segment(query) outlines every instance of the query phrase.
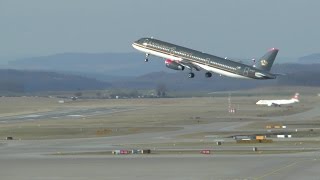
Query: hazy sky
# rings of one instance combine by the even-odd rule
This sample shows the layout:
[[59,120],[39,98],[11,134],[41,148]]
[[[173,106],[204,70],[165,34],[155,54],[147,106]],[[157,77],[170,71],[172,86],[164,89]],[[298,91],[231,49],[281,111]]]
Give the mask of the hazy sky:
[[320,19],[320,0],[0,0],[0,61],[4,61],[27,56],[37,56],[68,52],[135,52],[130,43],[141,37],[153,37],[221,56],[238,57],[256,57],[262,55],[268,48],[275,47],[280,49],[279,56],[286,57],[296,57],[320,52]]

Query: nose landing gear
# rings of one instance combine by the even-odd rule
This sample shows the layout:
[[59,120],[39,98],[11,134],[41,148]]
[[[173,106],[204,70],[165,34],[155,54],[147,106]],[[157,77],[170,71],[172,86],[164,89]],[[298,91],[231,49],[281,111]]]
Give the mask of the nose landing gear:
[[145,62],[149,62],[148,61],[149,54],[147,53],[145,57]]

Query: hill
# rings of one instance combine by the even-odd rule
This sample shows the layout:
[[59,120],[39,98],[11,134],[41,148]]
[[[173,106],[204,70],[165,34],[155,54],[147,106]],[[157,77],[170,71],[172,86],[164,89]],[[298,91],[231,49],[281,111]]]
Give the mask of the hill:
[[4,69],[0,69],[0,93],[27,93],[41,91],[52,91],[85,90],[98,89],[102,89],[110,87],[110,83],[103,82],[90,78],[80,76],[64,74],[52,72],[36,71],[18,70]]
[[311,64],[320,63],[320,53],[316,53],[312,54],[305,56],[299,58],[298,61],[300,63],[306,63]]
[[187,72],[176,72],[168,73],[163,71],[161,72],[156,72],[145,74],[145,75],[126,80],[116,81],[112,81],[112,86],[118,88],[135,88],[140,89],[142,88],[147,89],[154,88],[160,84],[165,84],[169,91],[217,91],[234,90],[247,89],[254,88],[258,86],[264,86],[271,85],[275,83],[274,81],[256,81],[240,79],[236,79],[222,76],[216,74],[211,78],[205,78],[202,72],[196,72],[196,77],[192,79],[187,77]]
[[195,91],[228,91],[267,87],[274,86],[311,86],[316,87],[320,86],[320,82],[318,78],[320,74],[318,70],[320,68],[320,64],[312,65],[290,64],[280,64],[274,66],[274,72],[280,72],[288,75],[280,76],[275,80],[247,80],[224,77],[216,74],[211,78],[205,78],[202,71],[196,73],[196,77],[190,80],[187,76],[187,72],[180,72],[171,71],[171,73],[165,72],[164,71],[149,73],[136,77],[124,77],[120,78],[112,77],[106,82],[82,76],[63,73],[23,70],[0,70],[0,92],[5,93],[11,92],[16,93],[29,93],[43,91],[66,91],[89,90],[114,89],[120,88],[127,89],[154,89],[161,84],[165,85],[168,90],[173,92],[178,91],[190,92]]
[[293,85],[310,86],[320,86],[320,81],[316,78],[320,76],[318,69],[320,69],[320,64],[305,64],[293,63],[275,64],[272,69],[272,72],[288,75],[282,76],[275,80],[260,81],[236,79],[225,77],[218,74],[213,74],[213,78],[204,78],[204,71],[196,72],[196,77],[192,79],[187,78],[188,70],[182,71],[176,71],[166,68],[163,61],[161,59],[153,57],[149,63],[144,62],[143,54],[139,53],[102,53],[98,54],[78,53],[65,53],[50,56],[27,58],[9,62],[8,66],[17,69],[22,69],[21,71],[7,70],[7,76],[0,78],[2,85],[2,91],[9,89],[15,89],[19,91],[29,92],[38,91],[52,91],[63,90],[117,88],[136,89],[153,89],[160,84],[165,84],[168,90],[173,91],[220,91],[249,89],[253,88],[271,86]]
[[273,68],[273,73],[286,74],[281,76],[274,80],[253,80],[239,79],[231,78],[214,74],[212,78],[204,78],[204,71],[196,72],[196,77],[190,80],[187,76],[187,72],[182,71],[177,72],[173,71],[170,73],[162,71],[160,72],[155,72],[136,77],[133,77],[126,79],[111,81],[113,87],[122,88],[153,88],[160,84],[166,84],[169,90],[176,91],[218,91],[250,89],[259,87],[274,86],[284,86],[288,85],[303,86],[320,86],[320,82],[317,77],[320,77],[320,72],[317,70],[320,69],[320,64],[288,64],[275,64]]
[[64,53],[62,54],[58,54],[47,56],[35,57],[20,59],[8,62],[8,66],[6,68],[16,69],[31,70],[41,70],[59,72],[66,72],[70,73],[81,74],[85,73],[88,75],[95,75],[93,74],[112,76],[137,76],[145,74],[150,72],[159,71],[164,68],[164,62],[157,59],[159,58],[154,58],[155,60],[148,63],[144,63],[144,55],[140,53],[97,53],[93,54],[89,53]]
[[[27,58],[20,59],[8,62],[8,66],[5,68],[28,70],[37,70],[59,72],[66,72],[69,74],[84,75],[88,77],[96,78],[100,80],[109,81],[115,78],[127,78],[141,76],[148,73],[163,71],[166,72],[175,72],[171,70],[166,68],[163,59],[152,56],[147,64],[144,61],[144,55],[141,53],[63,53],[61,54],[57,54],[46,56],[35,57]],[[235,58],[236,59],[243,62],[248,64],[252,64],[252,61],[247,59]],[[282,59],[276,62],[283,62],[283,59]]]

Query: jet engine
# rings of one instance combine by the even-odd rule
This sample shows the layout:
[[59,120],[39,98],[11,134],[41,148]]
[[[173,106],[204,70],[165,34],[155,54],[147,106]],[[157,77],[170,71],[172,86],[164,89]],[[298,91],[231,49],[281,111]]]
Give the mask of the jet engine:
[[185,67],[182,65],[172,60],[168,59],[164,61],[166,62],[165,63],[166,67],[167,67],[174,70],[179,70],[183,71]]

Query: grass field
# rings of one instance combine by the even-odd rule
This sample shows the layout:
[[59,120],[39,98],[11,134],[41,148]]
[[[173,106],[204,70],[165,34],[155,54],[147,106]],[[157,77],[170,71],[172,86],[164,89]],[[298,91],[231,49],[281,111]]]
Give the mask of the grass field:
[[[301,102],[288,107],[267,107],[254,105],[258,99],[266,99],[279,98],[278,96],[271,96],[269,93],[265,96],[242,96],[240,91],[237,96],[231,98],[231,103],[237,109],[236,113],[232,114],[228,112],[228,96],[222,97],[175,98],[153,99],[128,99],[82,100],[72,101],[68,100],[62,104],[58,103],[59,99],[55,98],[31,97],[0,97],[0,138],[11,136],[17,139],[53,139],[78,138],[99,137],[114,136],[147,132],[153,132],[174,131],[182,128],[186,125],[206,124],[216,122],[250,122],[249,125],[240,128],[239,130],[265,129],[265,120],[270,117],[291,115],[309,110],[320,100],[308,89],[305,96],[301,91]],[[54,112],[58,112],[62,110],[76,110],[100,108],[122,108],[135,109],[126,111],[86,116],[86,114],[72,117],[68,116],[62,116],[57,118],[29,119],[25,121],[17,122],[10,122],[5,118],[19,115],[24,116],[33,115],[39,113]],[[319,123],[319,118],[312,119],[313,124]],[[281,98],[289,98],[291,94],[287,96]],[[223,136],[233,134],[229,132]],[[192,135],[186,135],[187,138]],[[200,135],[193,135],[196,137]]]

